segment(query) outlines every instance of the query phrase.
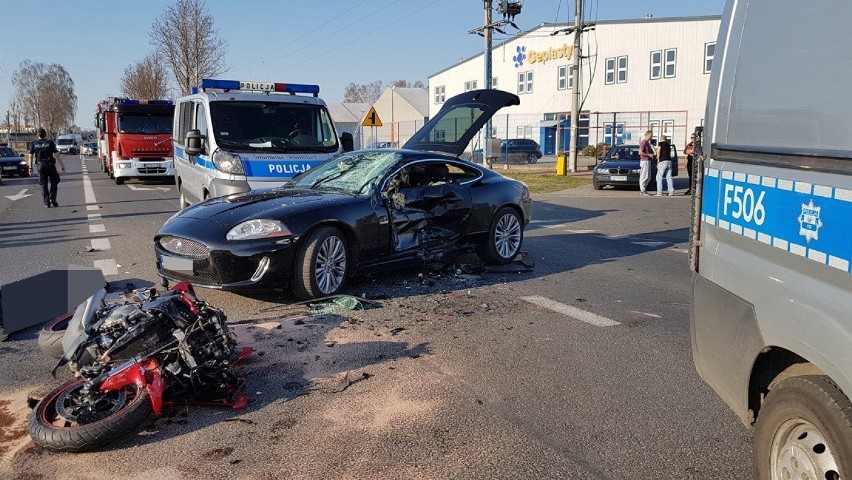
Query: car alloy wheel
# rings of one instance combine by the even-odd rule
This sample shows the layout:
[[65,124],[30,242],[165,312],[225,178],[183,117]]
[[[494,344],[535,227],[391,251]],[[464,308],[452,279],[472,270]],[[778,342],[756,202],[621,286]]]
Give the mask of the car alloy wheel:
[[324,294],[330,294],[338,290],[343,283],[346,267],[346,253],[345,246],[341,238],[337,236],[330,236],[323,241],[318,250],[314,264],[314,277],[319,290]]
[[521,240],[521,227],[517,217],[515,214],[508,212],[501,217],[496,226],[494,238],[495,247],[499,255],[504,258],[514,257],[520,248]]

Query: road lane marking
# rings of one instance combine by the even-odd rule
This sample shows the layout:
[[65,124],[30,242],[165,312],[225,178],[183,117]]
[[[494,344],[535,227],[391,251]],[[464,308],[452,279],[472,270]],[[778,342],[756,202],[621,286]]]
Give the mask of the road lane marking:
[[102,217],[101,214],[87,214],[87,217],[89,222],[98,221],[102,221]]
[[669,242],[647,241],[633,241],[630,243],[637,245],[655,248],[664,245],[671,243]]
[[88,205],[95,204],[97,203],[93,187],[91,181],[87,172],[84,172],[83,177],[83,184],[85,203]]
[[94,267],[100,269],[105,276],[112,275],[117,275],[118,273],[117,265],[114,259],[105,259],[103,260],[98,260],[94,261]]
[[29,190],[27,189],[23,189],[17,194],[5,197],[13,201],[15,201],[34,195],[32,194],[27,194],[25,193]]
[[87,205],[86,207],[88,211],[92,211],[100,209],[100,206],[98,205]]
[[95,238],[91,240],[91,247],[97,251],[108,250],[112,247],[108,238]]
[[597,231],[595,230],[590,230],[584,229],[576,230],[566,229],[565,232],[575,234],[586,234],[597,233]]
[[680,253],[684,253],[688,255],[689,251],[688,249],[680,248],[671,248],[670,250]]
[[570,317],[589,324],[601,327],[621,325],[621,323],[610,319],[563,303],[557,302],[548,298],[540,296],[525,296],[520,298],[530,303]]
[[90,233],[102,233],[106,231],[105,225],[103,224],[91,224],[93,225],[89,225],[89,229]]
[[635,311],[629,311],[629,313],[645,316],[653,318],[663,318],[659,315],[645,312]]

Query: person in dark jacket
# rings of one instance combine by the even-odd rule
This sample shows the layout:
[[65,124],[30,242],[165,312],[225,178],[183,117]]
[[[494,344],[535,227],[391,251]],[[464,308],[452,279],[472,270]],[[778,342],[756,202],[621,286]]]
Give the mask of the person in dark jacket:
[[56,168],[57,161],[65,174],[65,168],[56,146],[54,142],[46,139],[46,132],[44,128],[39,128],[38,133],[38,140],[32,143],[30,149],[30,174],[34,169],[34,163],[39,176],[39,183],[42,187],[43,201],[46,207],[58,207],[57,199],[58,185],[60,178]]
[[657,174],[656,178],[657,184],[657,191],[656,196],[662,196],[663,188],[663,178],[667,183],[669,197],[674,195],[673,181],[672,176],[672,167],[671,146],[666,135],[662,135],[657,146]]

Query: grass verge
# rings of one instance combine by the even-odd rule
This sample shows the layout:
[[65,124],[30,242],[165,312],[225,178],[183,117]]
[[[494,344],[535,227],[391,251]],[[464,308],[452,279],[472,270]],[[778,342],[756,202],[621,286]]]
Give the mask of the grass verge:
[[548,193],[590,184],[592,179],[586,178],[568,176],[559,176],[554,174],[511,172],[499,172],[504,176],[521,181],[528,185],[531,193]]

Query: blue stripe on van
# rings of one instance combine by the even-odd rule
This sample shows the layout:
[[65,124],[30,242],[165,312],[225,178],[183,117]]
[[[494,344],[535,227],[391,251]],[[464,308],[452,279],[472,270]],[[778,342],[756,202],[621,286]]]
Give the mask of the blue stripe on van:
[[[848,273],[852,273],[852,223],[847,219],[852,218],[852,190],[785,179],[707,168],[704,177],[704,201],[702,205],[702,220],[706,223],[744,236],[767,245],[829,266]],[[742,206],[735,199],[740,198]]]
[[[242,162],[247,178],[268,178],[287,179],[304,172],[323,162],[325,160],[313,160],[278,158],[259,158],[245,155],[241,155]],[[212,170],[216,169],[211,159],[203,155],[194,157],[196,163],[204,167]],[[175,157],[186,158],[185,150],[182,147],[175,145],[174,150]]]

